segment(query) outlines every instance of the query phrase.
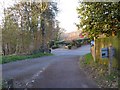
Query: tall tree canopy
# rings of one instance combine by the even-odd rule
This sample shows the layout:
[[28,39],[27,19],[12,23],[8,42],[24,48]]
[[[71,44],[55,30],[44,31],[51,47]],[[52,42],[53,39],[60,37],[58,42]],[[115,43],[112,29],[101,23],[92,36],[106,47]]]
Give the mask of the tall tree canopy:
[[120,2],[80,2],[79,4],[79,8],[78,6],[77,11],[79,16],[80,22],[77,26],[83,30],[83,32],[87,32],[89,35],[89,37],[94,38],[92,37],[97,37],[102,34],[104,34],[108,36],[110,36],[114,34],[116,35],[120,30]]
[[31,53],[37,50],[38,51],[40,50],[43,42],[42,41],[43,37],[41,36],[44,35],[44,44],[46,48],[48,43],[48,42],[54,39],[56,39],[55,34],[59,31],[55,29],[58,29],[55,27],[56,21],[56,19],[55,18],[58,12],[57,3],[55,2],[36,2],[32,1],[34,2],[21,2],[17,3],[13,6],[6,9],[4,9],[4,16],[2,29],[3,37],[3,43],[2,45],[3,49],[3,53],[6,55],[15,53],[18,54],[26,53],[27,54]]

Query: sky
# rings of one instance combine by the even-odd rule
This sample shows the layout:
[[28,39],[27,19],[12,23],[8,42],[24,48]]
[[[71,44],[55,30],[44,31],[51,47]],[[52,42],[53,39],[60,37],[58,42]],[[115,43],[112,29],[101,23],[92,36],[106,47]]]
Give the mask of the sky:
[[[76,8],[78,5],[78,0],[58,0],[58,6],[59,12],[57,17],[56,18],[60,23],[60,27],[66,30],[66,32],[71,32],[77,30],[77,26],[76,28],[75,23],[78,23],[77,12],[76,13]],[[0,0],[0,24],[3,16],[2,14],[2,12],[3,14],[2,9],[3,4],[6,8],[8,5],[12,5],[14,0],[8,0],[4,2],[6,3],[1,3],[5,0]]]
[[8,6],[12,6],[14,2],[14,0],[10,0],[4,1],[6,0],[0,0],[0,23],[1,25],[3,14],[3,7],[7,8]]
[[60,22],[60,27],[64,28],[66,31],[67,32],[71,32],[77,30],[77,26],[76,28],[75,23],[78,23],[79,22],[77,16],[78,18],[76,8],[78,5],[78,0],[59,0],[58,7],[60,11],[58,14],[58,17],[57,18]]

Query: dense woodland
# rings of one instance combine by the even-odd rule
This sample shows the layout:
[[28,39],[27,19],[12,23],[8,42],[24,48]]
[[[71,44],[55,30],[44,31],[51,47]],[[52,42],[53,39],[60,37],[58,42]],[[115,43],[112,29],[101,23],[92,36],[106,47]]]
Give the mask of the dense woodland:
[[49,44],[51,40],[57,40],[58,35],[60,30],[59,23],[55,18],[58,12],[57,3],[55,2],[20,2],[15,4],[13,4],[15,5],[4,10],[4,14],[2,30],[2,49],[3,55],[9,55],[14,54],[19,55],[26,54],[30,54],[43,51],[43,47],[45,49],[49,48]]
[[80,21],[80,22],[77,26],[77,27],[82,29],[85,32],[87,32],[90,38],[97,37],[100,35],[105,34],[103,35],[109,36],[113,36],[118,34],[120,30],[120,2],[81,2],[80,1],[79,6],[77,9]]

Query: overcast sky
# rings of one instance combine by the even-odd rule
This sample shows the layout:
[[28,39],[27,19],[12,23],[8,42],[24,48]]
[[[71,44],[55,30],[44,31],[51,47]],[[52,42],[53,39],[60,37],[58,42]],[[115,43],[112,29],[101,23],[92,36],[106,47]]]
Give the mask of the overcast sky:
[[[75,25],[76,22],[78,22],[76,8],[78,4],[78,0],[58,0],[58,7],[60,11],[58,14],[57,18],[60,22],[60,27],[64,28],[67,32],[69,32],[77,30],[76,26]],[[12,5],[14,1],[15,0],[11,0],[3,1],[5,0],[0,0],[0,24],[3,16],[2,13],[3,13],[2,10],[2,6],[7,7],[8,5]],[[4,2],[4,3],[1,2],[5,1]]]
[[77,30],[76,25],[75,27],[75,23],[79,22],[78,21],[77,15],[76,8],[78,5],[78,0],[60,0],[59,2],[59,6],[58,6],[60,10],[59,14],[58,12],[58,17],[57,18],[60,22],[60,26],[66,30],[68,31],[66,32],[69,32]]
[[3,14],[3,7],[7,8],[8,6],[12,6],[13,5],[15,0],[5,0],[7,1],[3,0],[0,0],[0,23],[1,25]]

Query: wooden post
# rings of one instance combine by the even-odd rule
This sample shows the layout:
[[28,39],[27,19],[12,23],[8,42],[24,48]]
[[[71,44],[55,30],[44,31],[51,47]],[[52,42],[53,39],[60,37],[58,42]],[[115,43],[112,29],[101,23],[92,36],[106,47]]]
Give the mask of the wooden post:
[[96,38],[94,36],[94,63],[96,60],[96,46],[95,42]]
[[108,71],[109,69],[109,76],[111,74],[112,68],[112,62],[114,54],[114,49],[112,45],[110,45],[109,48],[109,64],[108,69],[109,67]]

